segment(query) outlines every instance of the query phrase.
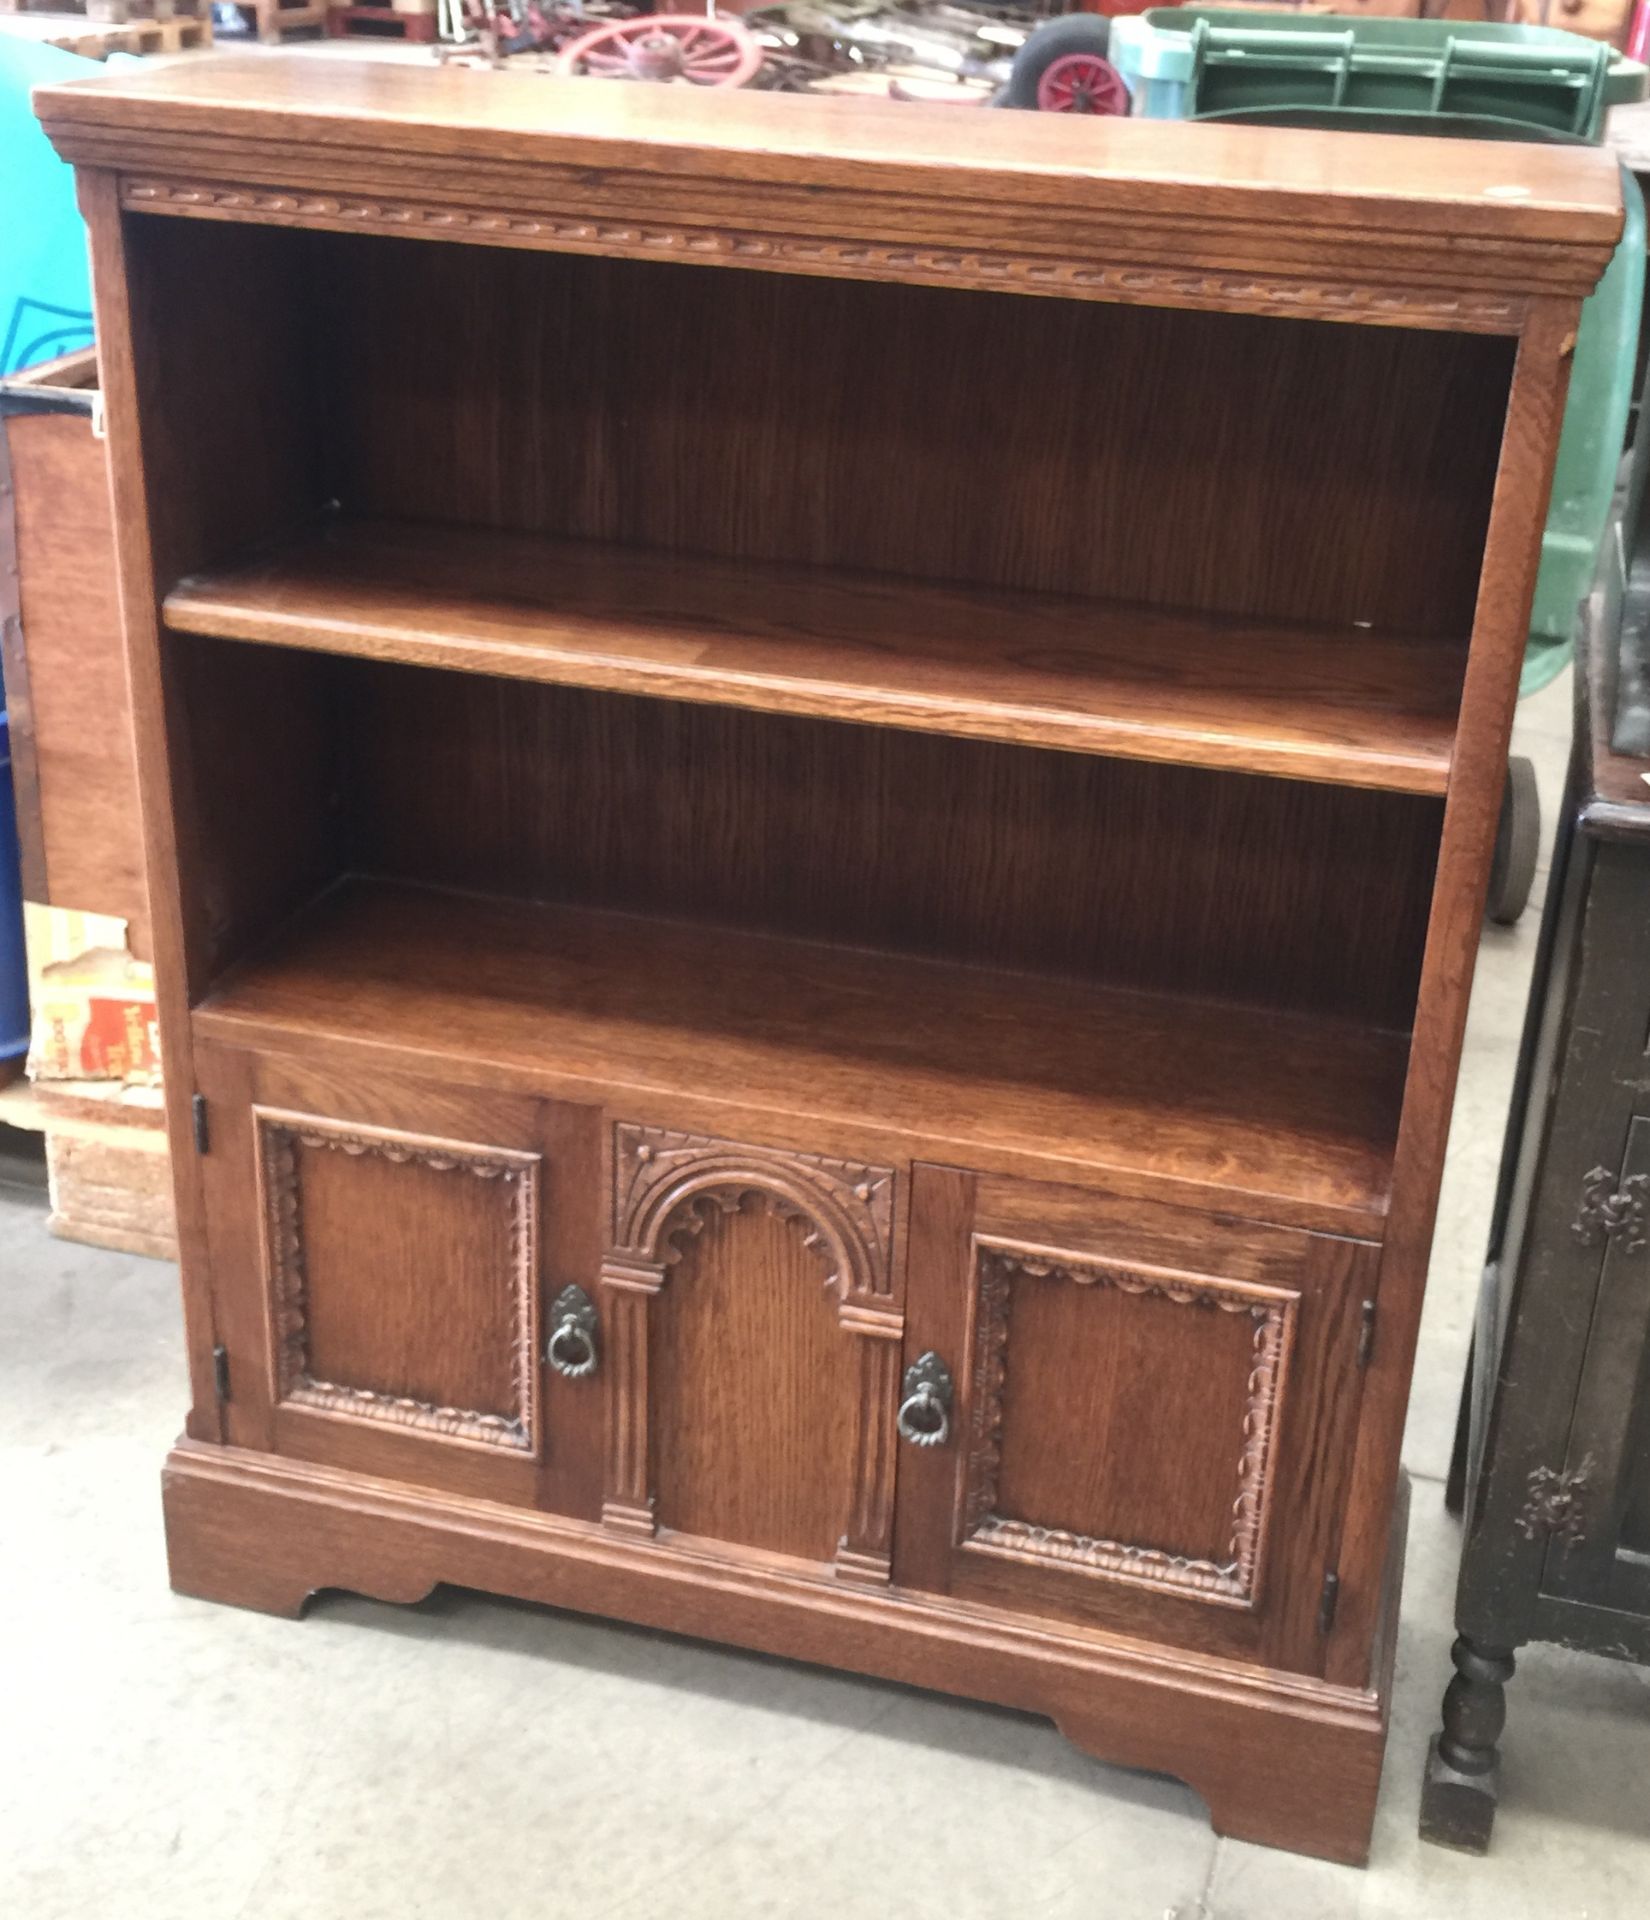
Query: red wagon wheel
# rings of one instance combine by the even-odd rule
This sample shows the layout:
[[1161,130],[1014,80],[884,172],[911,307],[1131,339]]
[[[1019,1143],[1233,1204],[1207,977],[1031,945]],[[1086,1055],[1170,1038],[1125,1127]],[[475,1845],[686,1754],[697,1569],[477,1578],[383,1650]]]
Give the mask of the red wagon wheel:
[[742,27],[729,21],[698,16],[656,15],[604,23],[577,38],[559,53],[557,73],[661,82],[680,82],[700,86],[739,86],[747,84],[760,69],[764,53],[754,38]]
[[1117,70],[1105,59],[1095,52],[1076,51],[1054,59],[1040,76],[1037,85],[1037,107],[1042,111],[1124,116],[1129,110],[1129,94]]

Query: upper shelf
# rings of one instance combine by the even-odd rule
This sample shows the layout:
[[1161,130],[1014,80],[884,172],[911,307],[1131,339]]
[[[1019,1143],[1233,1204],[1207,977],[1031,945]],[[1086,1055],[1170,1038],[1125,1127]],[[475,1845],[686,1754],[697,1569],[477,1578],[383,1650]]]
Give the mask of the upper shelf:
[[1104,754],[1434,795],[1447,785],[1465,644],[1285,626],[821,569],[711,559],[506,533],[377,521],[328,525],[255,562],[182,580],[165,599],[165,618],[173,630],[586,687]]

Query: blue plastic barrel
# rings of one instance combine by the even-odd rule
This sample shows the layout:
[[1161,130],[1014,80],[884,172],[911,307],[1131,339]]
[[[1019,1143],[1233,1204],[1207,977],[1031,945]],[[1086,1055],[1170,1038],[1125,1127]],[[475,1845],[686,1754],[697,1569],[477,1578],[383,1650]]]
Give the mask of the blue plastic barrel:
[[15,800],[11,781],[8,720],[4,708],[0,706],[0,1064],[14,1059],[27,1052],[29,1036],[29,1007],[23,936],[23,920]]
[[[101,64],[37,42],[0,35],[0,283],[0,377],[92,342],[92,327],[84,229],[75,204],[72,173],[51,148],[31,108],[30,89],[35,85],[96,75]],[[21,884],[4,690],[0,685],[0,1066],[27,1051],[29,1014],[23,942]]]

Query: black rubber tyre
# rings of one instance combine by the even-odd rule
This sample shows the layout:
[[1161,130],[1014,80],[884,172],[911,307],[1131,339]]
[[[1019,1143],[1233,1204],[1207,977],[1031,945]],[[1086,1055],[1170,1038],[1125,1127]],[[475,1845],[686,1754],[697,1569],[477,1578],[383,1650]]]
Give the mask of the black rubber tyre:
[[1513,925],[1527,907],[1536,874],[1541,836],[1541,811],[1535,769],[1530,759],[1516,756],[1509,760],[1493,857],[1487,912],[1495,924]]
[[1044,72],[1057,59],[1073,53],[1088,52],[1103,57],[1109,52],[1109,21],[1106,17],[1085,13],[1061,16],[1038,27],[1028,38],[1015,56],[1008,81],[991,103],[996,106],[1038,111],[1038,87]]

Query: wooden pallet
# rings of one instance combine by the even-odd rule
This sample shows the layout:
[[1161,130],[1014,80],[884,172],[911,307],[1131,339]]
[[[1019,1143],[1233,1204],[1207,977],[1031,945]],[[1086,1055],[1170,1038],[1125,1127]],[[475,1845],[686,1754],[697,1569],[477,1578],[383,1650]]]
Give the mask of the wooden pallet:
[[17,5],[17,0],[0,0],[0,33],[57,47],[90,59],[102,59],[113,53],[158,54],[209,48],[214,41],[209,11],[197,17],[137,18],[122,23],[91,20],[84,13],[6,10]]
[[44,0],[0,0],[0,14],[20,14],[54,16],[77,16],[86,21],[107,25],[126,25],[140,20],[160,24],[182,19],[203,27],[210,34],[211,10],[210,0]]

